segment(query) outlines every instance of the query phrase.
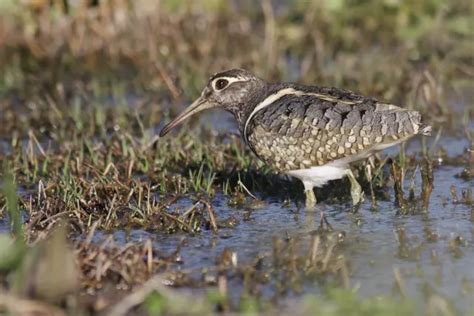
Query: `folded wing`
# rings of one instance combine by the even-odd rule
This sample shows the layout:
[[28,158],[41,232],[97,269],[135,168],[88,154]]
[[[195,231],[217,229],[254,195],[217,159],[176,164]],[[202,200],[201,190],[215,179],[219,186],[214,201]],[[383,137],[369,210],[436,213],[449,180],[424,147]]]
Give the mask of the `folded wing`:
[[338,162],[345,164],[368,157],[373,153],[396,144],[418,134],[430,134],[431,128],[422,124],[420,114],[415,111],[410,111],[391,104],[381,103],[373,99],[363,97],[344,90],[321,88],[318,91],[294,88],[299,93],[290,93],[282,95],[271,103],[257,111],[249,122],[246,137],[250,146],[257,156],[278,170],[284,171],[308,168]]

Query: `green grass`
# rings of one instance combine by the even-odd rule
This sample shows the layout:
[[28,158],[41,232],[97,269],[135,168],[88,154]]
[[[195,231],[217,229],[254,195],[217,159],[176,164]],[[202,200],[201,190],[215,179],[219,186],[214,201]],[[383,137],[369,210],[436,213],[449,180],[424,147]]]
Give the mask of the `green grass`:
[[12,236],[5,233],[0,234],[0,271],[10,271],[15,269],[20,265],[26,249],[22,224],[22,220],[20,212],[18,208],[18,199],[16,191],[16,187],[12,175],[6,165],[5,165],[3,189],[3,194],[5,201],[5,205],[11,228]]
[[334,289],[330,289],[326,294],[321,297],[308,296],[304,298],[303,308],[308,315],[312,312],[317,311],[321,315],[333,316],[340,315],[361,316],[378,315],[382,316],[411,315],[418,315],[414,302],[407,299],[400,299],[382,296],[366,299],[361,299],[357,297],[357,293],[348,290]]
[[[234,227],[230,220],[217,217],[211,202],[217,197],[234,210],[257,211],[268,197],[287,205],[289,200],[303,204],[302,184],[276,175],[253,156],[238,135],[213,132],[194,119],[166,138],[157,138],[158,129],[198,94],[210,73],[237,66],[247,68],[268,79],[344,87],[420,111],[427,122],[440,131],[431,149],[424,144],[417,155],[408,155],[403,148],[391,164],[387,159],[375,159],[370,178],[365,165],[357,166],[357,174],[377,211],[377,201],[392,199],[390,187],[395,187],[399,214],[414,215],[426,212],[433,184],[432,174],[440,149],[437,141],[443,136],[464,137],[472,143],[473,111],[466,107],[460,120],[448,97],[471,83],[473,74],[471,45],[473,8],[469,1],[355,1],[297,2],[279,11],[264,0],[260,6],[251,1],[241,2],[241,8],[235,11],[227,1],[204,1],[200,3],[166,0],[158,7],[147,7],[131,1],[98,8],[63,8],[58,0],[43,12],[14,1],[1,1],[0,42],[10,43],[0,49],[0,150],[0,168],[0,220],[8,219],[11,233],[0,234],[0,313],[10,309],[1,303],[5,292],[32,305],[47,301],[47,308],[62,308],[68,312],[101,313],[77,298],[88,293],[96,300],[103,289],[123,288],[119,295],[133,295],[156,274],[168,273],[187,287],[201,288],[195,313],[230,312],[249,314],[279,311],[278,302],[293,294],[302,296],[294,310],[304,315],[316,311],[328,315],[382,315],[417,314],[419,306],[408,298],[382,297],[363,299],[347,286],[348,273],[342,249],[324,240],[312,258],[307,245],[299,240],[275,239],[274,255],[264,253],[262,261],[234,267],[215,262],[202,271],[178,271],[172,257],[162,255],[148,240],[122,245],[112,240],[92,241],[95,232],[142,230],[191,237],[198,233],[215,239],[221,229]],[[42,288],[49,280],[37,277],[36,270],[45,266],[57,267],[62,261],[56,256],[59,251],[74,259],[78,269],[55,282],[72,285],[58,292],[59,301],[15,290],[13,279],[20,275],[20,288],[29,282]],[[142,295],[137,308],[147,314],[179,314],[183,312],[182,292],[156,287]],[[214,273],[224,274],[234,272],[243,292],[234,300],[213,281]],[[338,183],[317,192],[319,201],[345,204],[349,196],[346,187]],[[431,296],[425,305],[428,314],[453,315],[448,303],[438,296]],[[449,164],[467,167],[463,176],[470,180],[469,161],[464,154],[456,157],[442,156]],[[323,295],[301,295],[307,281],[318,280]],[[273,300],[260,296],[257,288],[268,285],[276,294]],[[420,174],[422,181],[421,191],[405,183]],[[472,206],[472,198],[466,191],[455,202]],[[78,290],[72,293],[73,276],[82,280]],[[196,274],[210,278],[209,284],[189,277]],[[401,255],[411,256],[409,245],[401,245]],[[118,11],[123,19],[110,19]],[[454,242],[451,252],[460,253]],[[321,238],[334,236],[324,232]]]

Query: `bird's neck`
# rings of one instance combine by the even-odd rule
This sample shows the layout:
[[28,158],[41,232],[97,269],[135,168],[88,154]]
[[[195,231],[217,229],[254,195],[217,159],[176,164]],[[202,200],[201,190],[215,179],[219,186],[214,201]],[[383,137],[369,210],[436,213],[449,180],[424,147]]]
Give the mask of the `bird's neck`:
[[250,93],[248,98],[243,102],[227,109],[227,110],[233,114],[238,124],[240,132],[242,133],[245,125],[247,121],[251,114],[254,110],[267,96],[269,92],[270,87],[266,86],[265,87],[261,87],[257,90],[252,93]]

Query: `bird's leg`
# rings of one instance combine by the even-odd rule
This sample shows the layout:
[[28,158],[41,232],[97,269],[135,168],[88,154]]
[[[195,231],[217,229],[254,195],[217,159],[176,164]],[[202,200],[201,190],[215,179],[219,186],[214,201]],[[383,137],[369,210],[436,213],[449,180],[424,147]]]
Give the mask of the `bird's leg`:
[[314,193],[313,188],[306,188],[305,186],[305,192],[306,198],[305,205],[307,209],[311,209],[315,207],[317,201]]
[[363,193],[362,189],[360,185],[357,181],[354,175],[350,169],[349,169],[347,173],[347,175],[351,183],[351,195],[353,203],[354,206],[358,206],[364,199],[363,198]]
[[372,171],[374,167],[374,161],[373,156],[372,156],[368,158],[368,162],[366,166],[366,175],[369,182],[370,188],[371,202],[371,206],[372,210],[376,210],[377,208],[377,203],[373,186],[373,176]]

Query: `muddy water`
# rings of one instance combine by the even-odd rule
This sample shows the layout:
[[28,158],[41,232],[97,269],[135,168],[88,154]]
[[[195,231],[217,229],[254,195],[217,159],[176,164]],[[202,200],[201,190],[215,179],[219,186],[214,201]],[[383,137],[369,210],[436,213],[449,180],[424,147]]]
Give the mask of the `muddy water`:
[[[379,201],[378,211],[371,210],[370,203],[365,201],[357,214],[351,213],[349,205],[320,203],[319,207],[324,209],[330,222],[335,230],[344,231],[346,235],[341,252],[349,261],[351,273],[350,281],[352,286],[358,288],[358,292],[361,297],[368,297],[381,294],[391,295],[394,289],[394,270],[398,268],[403,278],[405,294],[419,302],[425,301],[425,294],[430,288],[435,292],[450,300],[458,311],[465,312],[474,308],[472,299],[474,283],[474,227],[471,217],[472,207],[464,204],[455,204],[451,198],[450,188],[454,184],[460,197],[461,189],[473,188],[473,181],[463,180],[454,176],[462,171],[463,167],[439,166],[434,170],[435,184],[428,213],[415,215],[399,215],[393,201]],[[115,237],[123,242],[151,238],[159,250],[168,254],[175,250],[178,243],[185,237],[186,242],[180,251],[182,262],[175,268],[180,269],[197,269],[215,265],[215,259],[226,247],[237,253],[239,263],[251,263],[258,255],[272,250],[272,237],[287,238],[297,238],[301,244],[307,244],[311,237],[311,233],[317,226],[319,213],[300,210],[294,205],[283,207],[277,199],[268,198],[262,208],[252,211],[249,218],[245,217],[246,210],[229,207],[225,196],[217,195],[212,202],[219,218],[236,217],[239,223],[235,228],[220,229],[216,235],[210,231],[204,231],[192,237],[179,234],[171,235],[137,230],[127,234],[119,231],[114,233]],[[317,292],[321,290],[315,282],[309,281],[304,287],[306,292]],[[230,285],[230,292],[240,293],[241,282],[233,281]],[[183,198],[176,207],[187,209],[191,204],[190,200]],[[406,235],[406,242],[400,243],[399,233],[402,229]],[[416,177],[416,187],[420,187],[420,178]],[[264,289],[264,293],[271,294],[271,290]]]
[[[357,214],[352,213],[349,205],[320,203],[318,207],[324,209],[331,224],[336,231],[343,231],[346,235],[341,252],[349,261],[351,273],[350,280],[351,286],[357,288],[360,297],[369,297],[381,294],[390,295],[394,293],[394,270],[400,271],[406,295],[418,302],[426,301],[426,293],[433,292],[441,295],[449,300],[460,313],[474,310],[474,225],[472,218],[473,206],[456,203],[452,200],[450,190],[453,185],[460,197],[462,189],[474,189],[474,181],[456,177],[465,167],[446,165],[441,158],[434,170],[434,189],[431,196],[429,210],[426,214],[400,215],[393,201],[394,192],[390,189],[391,201],[378,201],[378,208],[375,212],[367,200]],[[236,217],[240,222],[235,228],[221,229],[217,235],[209,231],[202,232],[193,237],[186,237],[186,242],[181,250],[182,262],[179,269],[202,268],[214,264],[215,259],[226,247],[236,252],[239,263],[252,262],[257,255],[271,251],[273,237],[296,237],[303,244],[307,244],[318,222],[319,214],[297,209],[296,204],[283,207],[279,198],[267,198],[265,207],[252,211],[249,219],[244,219],[245,210],[227,207],[225,195],[217,195],[212,202],[219,218]],[[135,231],[127,235],[120,231],[115,234],[118,238],[134,240],[152,238],[156,246],[164,252],[172,252],[184,236]],[[472,146],[465,136],[451,136],[443,132],[434,149],[443,148],[451,158],[461,155]],[[201,123],[210,126],[218,132],[238,131],[230,114],[224,112],[213,111],[201,115]],[[419,153],[422,145],[419,137],[406,144],[406,153]],[[304,287],[306,292],[317,292],[321,290],[315,282],[309,281]],[[191,201],[183,198],[179,207],[184,210],[191,205]],[[400,147],[393,147],[385,152],[390,155],[397,155]],[[427,142],[427,149],[432,148],[436,137],[431,137]],[[238,293],[242,284],[235,282],[230,285]],[[416,188],[422,187],[419,173],[415,179]],[[407,240],[401,244],[400,237],[402,230]],[[460,116],[464,109],[459,107]],[[406,180],[406,188],[411,180]]]
[[[434,190],[431,196],[429,210],[426,214],[400,215],[393,201],[393,190],[389,189],[391,201],[378,201],[379,208],[373,212],[369,200],[364,203],[355,215],[347,203],[336,204],[323,201],[318,207],[324,209],[328,219],[335,230],[345,232],[345,239],[340,250],[350,264],[350,282],[362,298],[381,294],[390,295],[394,292],[394,270],[400,271],[407,296],[418,302],[426,301],[425,293],[430,289],[448,299],[459,312],[474,310],[474,226],[472,219],[472,206],[453,202],[450,191],[453,185],[460,197],[462,189],[474,188],[474,181],[455,177],[463,170],[463,166],[445,165],[442,161],[434,170]],[[282,205],[280,197],[267,197],[263,207],[251,211],[227,206],[228,197],[217,193],[212,202],[217,218],[222,219],[234,216],[239,222],[234,228],[222,228],[216,235],[211,231],[203,231],[193,236],[186,234],[173,234],[136,230],[130,232],[118,231],[112,233],[116,240],[123,243],[148,239],[153,240],[155,247],[164,253],[172,253],[185,237],[180,253],[182,262],[176,265],[175,269],[198,269],[215,265],[215,260],[226,248],[235,251],[240,264],[253,261],[258,255],[272,251],[272,238],[297,238],[304,250],[317,226],[320,213],[299,210],[294,203],[287,206]],[[203,125],[212,126],[218,132],[230,131],[237,132],[234,121],[228,113],[216,111],[205,113],[200,118]],[[471,144],[465,137],[448,136],[443,134],[436,146],[444,148],[450,157],[458,156],[470,148]],[[415,139],[406,145],[407,152],[420,153],[421,139]],[[322,290],[316,282],[308,280],[304,287],[305,293],[316,293]],[[229,292],[239,294],[243,282],[231,279]],[[193,204],[189,198],[182,198],[173,208],[187,209]],[[4,217],[0,222],[0,232],[9,230],[8,222]],[[404,231],[406,242],[402,245],[399,239],[400,231]],[[104,239],[107,233],[97,232],[95,240]],[[399,149],[391,148],[385,152],[395,156]],[[271,287],[262,290],[264,294],[270,296],[272,292]],[[8,143],[0,141],[0,148],[8,149]],[[416,188],[420,187],[420,178],[416,176]],[[428,149],[433,144],[434,136],[428,142]],[[260,192],[252,192],[258,196]],[[408,186],[409,179],[404,183]]]

